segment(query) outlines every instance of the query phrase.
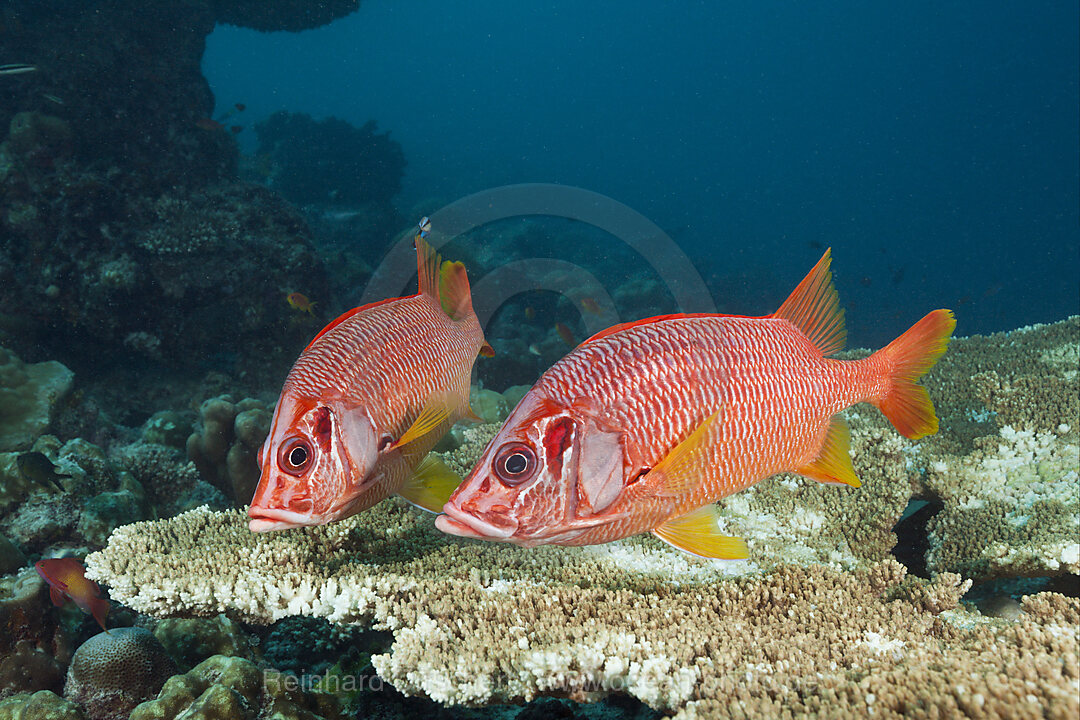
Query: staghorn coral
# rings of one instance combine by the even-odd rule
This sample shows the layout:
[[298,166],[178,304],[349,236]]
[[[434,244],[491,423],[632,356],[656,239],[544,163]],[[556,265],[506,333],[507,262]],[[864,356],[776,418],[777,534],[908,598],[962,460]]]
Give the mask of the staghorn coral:
[[[1019,622],[989,621],[957,605],[970,583],[947,573],[930,582],[911,577],[891,558],[851,573],[823,566],[777,566],[767,573],[744,575],[749,563],[715,563],[692,558],[644,537],[588,548],[520,548],[450,540],[435,533],[430,518],[388,501],[368,512],[333,525],[265,536],[247,532],[242,513],[197,510],[167,521],[141,523],[117,530],[106,549],[87,558],[91,576],[110,585],[112,597],[153,615],[226,615],[264,624],[289,615],[323,616],[337,623],[370,624],[394,633],[390,652],[372,658],[378,673],[406,694],[424,694],[444,703],[485,704],[552,694],[590,700],[612,691],[628,693],[659,709],[695,708],[709,716],[735,713],[743,699],[766,710],[839,708],[855,714],[875,702],[884,716],[922,703],[955,702],[950,677],[963,677],[968,693],[995,708],[1030,694],[1052,715],[1076,711],[1077,629],[1062,621],[1080,610],[1076,600],[1053,595],[1028,608]],[[1004,670],[1022,659],[1030,671],[1009,675]]]

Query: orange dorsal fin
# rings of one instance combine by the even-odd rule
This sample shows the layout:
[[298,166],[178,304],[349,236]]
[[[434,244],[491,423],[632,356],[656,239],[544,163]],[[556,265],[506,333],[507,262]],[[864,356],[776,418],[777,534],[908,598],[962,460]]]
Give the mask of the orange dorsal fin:
[[833,484],[845,484],[855,488],[861,487],[861,483],[855,472],[850,455],[850,431],[845,421],[838,417],[834,417],[826,431],[821,448],[817,457],[807,465],[797,469],[797,473],[821,482]]
[[415,239],[415,244],[417,259],[418,285],[418,291],[420,295],[427,295],[435,299],[439,299],[440,257],[429,243],[418,235]]
[[464,263],[446,261],[441,264],[439,284],[440,301],[444,311],[451,319],[456,321],[465,318],[473,313],[470,287]]
[[837,293],[833,284],[830,268],[832,249],[828,249],[814,267],[772,316],[788,320],[804,333],[814,346],[826,357],[843,349],[846,339],[844,312],[839,306]]

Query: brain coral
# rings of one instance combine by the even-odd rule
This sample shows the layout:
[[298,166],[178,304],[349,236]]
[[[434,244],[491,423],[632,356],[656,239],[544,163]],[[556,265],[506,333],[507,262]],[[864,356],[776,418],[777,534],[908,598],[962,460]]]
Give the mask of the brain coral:
[[115,628],[92,636],[77,649],[70,664],[64,694],[66,698],[81,705],[90,720],[125,720],[136,705],[156,695],[165,681],[177,671],[176,665],[152,633],[142,627]]

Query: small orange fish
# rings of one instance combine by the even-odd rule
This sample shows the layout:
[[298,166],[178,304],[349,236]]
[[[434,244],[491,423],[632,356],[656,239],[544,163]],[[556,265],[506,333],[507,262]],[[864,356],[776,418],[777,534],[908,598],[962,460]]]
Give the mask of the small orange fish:
[[259,453],[260,480],[248,510],[250,530],[258,532],[324,524],[353,515],[394,494],[436,513],[461,479],[427,453],[456,421],[469,414],[470,375],[477,354],[493,355],[474,311],[466,271],[460,262],[441,262],[434,249],[417,234],[415,240],[420,292],[407,297],[386,299],[348,311],[326,326],[306,347],[287,376],[266,441]]
[[601,315],[603,311],[598,302],[593,297],[583,297],[580,302],[582,309],[594,315]]
[[561,322],[557,322],[555,325],[556,332],[563,341],[563,342],[572,347],[576,345],[575,339],[573,333],[567,325]]
[[35,564],[36,571],[50,587],[50,598],[55,606],[62,607],[65,603],[65,598],[70,599],[85,612],[93,616],[103,629],[107,631],[105,622],[110,606],[97,583],[86,578],[84,565],[75,558],[42,559]]
[[937,432],[938,422],[928,391],[917,382],[945,351],[956,322],[950,310],[936,309],[883,349],[861,360],[841,360],[828,357],[841,350],[847,333],[832,282],[829,251],[774,314],[762,317],[703,314],[668,315],[617,325],[591,337],[550,368],[522,399],[437,518],[436,527],[450,534],[526,545],[596,545],[646,531],[687,552],[714,558],[747,558],[745,541],[720,534],[715,502],[779,472],[795,472],[820,482],[861,486],[850,457],[850,431],[838,412],[863,401],[874,404],[903,436],[914,439]]
[[290,306],[302,312],[306,312],[314,316],[313,308],[317,303],[312,301],[305,295],[299,292],[292,292],[285,297]]

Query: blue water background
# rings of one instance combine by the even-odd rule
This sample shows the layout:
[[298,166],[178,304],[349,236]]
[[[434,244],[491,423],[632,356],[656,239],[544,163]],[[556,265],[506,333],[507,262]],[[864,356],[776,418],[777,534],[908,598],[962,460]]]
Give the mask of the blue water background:
[[[837,283],[854,344],[881,345],[935,306],[956,309],[960,334],[982,333],[1059,319],[1080,309],[1078,2],[752,2],[503,2],[437,3],[418,0],[369,0],[357,13],[316,31],[268,34],[220,26],[209,39],[204,66],[220,108],[244,102],[246,124],[279,110],[338,116],[357,125],[374,118],[403,145],[409,164],[399,208],[432,198],[446,203],[483,188],[519,182],[552,182],[580,186],[611,196],[644,214],[675,238],[706,278],[718,302],[748,314],[770,313],[828,245],[833,247]],[[247,130],[240,138],[250,151],[255,137]]]

